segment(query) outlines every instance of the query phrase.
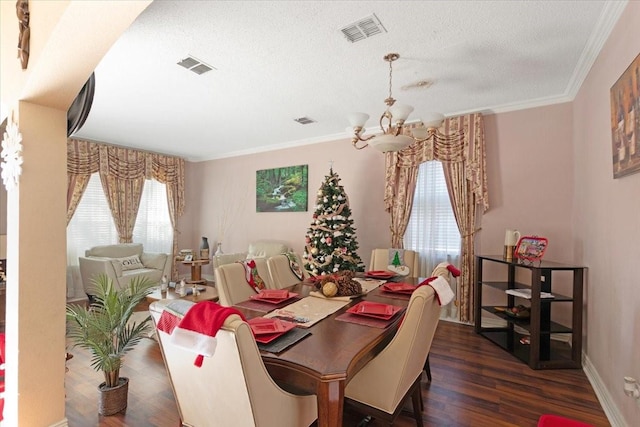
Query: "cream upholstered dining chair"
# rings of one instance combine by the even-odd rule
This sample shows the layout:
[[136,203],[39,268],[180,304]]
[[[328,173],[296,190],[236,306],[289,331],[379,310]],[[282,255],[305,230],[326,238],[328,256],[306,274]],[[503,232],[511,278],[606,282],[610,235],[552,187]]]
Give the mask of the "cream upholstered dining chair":
[[393,255],[394,248],[386,248],[382,249],[373,249],[369,266],[369,270],[386,270],[393,271],[407,277],[419,277],[420,270],[419,265],[419,254],[412,250],[403,250],[404,265],[408,270],[408,274],[403,274],[402,268],[394,267],[391,262],[393,259],[390,260],[390,253],[392,257]]
[[[224,306],[232,306],[239,302],[249,299],[250,296],[257,293],[247,281],[247,275],[245,267],[242,262],[235,262],[229,264],[221,265],[214,270],[216,288],[218,292],[220,304]],[[258,274],[265,284],[266,288],[272,288],[272,280],[265,259],[255,259],[256,267]]]
[[[273,427],[297,427],[310,425],[317,419],[317,399],[315,395],[300,396],[288,393],[277,385],[266,370],[249,325],[234,314],[226,318],[221,328],[215,335],[216,343],[215,350],[212,356],[203,358],[201,368],[194,365],[195,353],[175,345],[170,339],[170,335],[158,329],[157,334],[163,357],[178,407],[182,425],[193,427],[217,427],[240,426]],[[151,304],[150,309],[153,318],[157,326],[165,305],[157,302]]]
[[279,255],[273,256],[267,259],[268,268],[271,275],[272,284],[275,289],[282,289],[296,284],[309,277],[308,273],[304,269],[299,257],[295,254],[290,254],[295,257],[295,260],[299,268],[298,276],[293,272],[288,255],[281,254]]
[[386,419],[390,426],[402,409],[404,401],[411,395],[416,423],[419,427],[423,425],[421,416],[422,402],[420,384],[422,371],[439,321],[440,307],[432,287],[428,286],[420,286],[412,295],[400,328],[390,343],[373,359],[350,380],[345,389],[345,405],[376,418]]

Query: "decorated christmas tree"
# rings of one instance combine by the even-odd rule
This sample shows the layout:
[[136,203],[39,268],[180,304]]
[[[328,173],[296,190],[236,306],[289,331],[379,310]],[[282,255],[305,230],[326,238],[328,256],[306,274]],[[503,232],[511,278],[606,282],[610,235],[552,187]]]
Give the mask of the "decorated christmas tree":
[[358,245],[348,200],[347,196],[342,185],[339,184],[340,178],[330,167],[330,174],[325,179],[317,194],[316,204],[312,222],[306,234],[303,258],[306,270],[315,275],[331,274],[341,271],[348,271],[359,272],[364,271],[364,265],[357,253]]

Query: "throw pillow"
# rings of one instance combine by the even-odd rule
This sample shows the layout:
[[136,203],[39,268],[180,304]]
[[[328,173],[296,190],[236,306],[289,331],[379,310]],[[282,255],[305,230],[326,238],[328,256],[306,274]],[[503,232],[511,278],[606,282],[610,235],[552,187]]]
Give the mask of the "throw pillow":
[[139,269],[140,269],[144,267],[140,259],[137,255],[121,258],[116,259],[121,262],[123,272],[124,271],[132,270]]

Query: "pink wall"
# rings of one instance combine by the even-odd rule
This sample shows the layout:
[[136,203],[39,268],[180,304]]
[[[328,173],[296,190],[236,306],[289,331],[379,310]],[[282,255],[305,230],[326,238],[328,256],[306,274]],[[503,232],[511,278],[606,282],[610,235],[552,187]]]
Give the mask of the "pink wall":
[[[384,155],[370,148],[359,151],[354,149],[349,141],[341,140],[263,153],[197,163],[187,163],[187,206],[185,214],[180,220],[180,247],[198,247],[201,236],[207,236],[213,249],[219,238],[219,218],[224,216],[224,203],[228,211],[237,212],[229,221],[229,228],[223,242],[223,252],[228,253],[246,251],[250,242],[262,239],[272,239],[287,242],[299,253],[303,252],[304,238],[311,221],[317,192],[329,171],[329,161],[333,161],[333,169],[339,176],[349,199],[359,245],[358,253],[365,263],[369,263],[371,251],[374,247],[386,247],[390,245],[389,218],[383,207],[384,177]],[[304,164],[309,165],[309,203],[307,212],[257,213],[255,201],[255,178],[257,170]],[[211,266],[202,270],[206,274],[211,274]]]
[[640,264],[640,173],[613,180],[610,120],[610,88],[640,52],[640,2],[630,2],[606,43],[573,103],[574,154],[575,164],[575,208],[574,212],[575,232],[574,250],[589,268],[587,302],[587,354],[624,417],[628,425],[636,425],[640,417],[640,407],[623,395],[623,376],[630,376],[640,379]]
[[[490,208],[482,218],[482,230],[478,233],[477,254],[502,254],[506,229],[518,229],[522,235],[545,236],[550,241],[544,259],[571,264],[577,262],[573,254],[572,196],[573,190],[572,131],[572,108],[570,103],[566,103],[525,110],[485,116],[485,135],[487,146],[487,162]],[[553,273],[554,291],[571,296],[571,276],[563,273]],[[571,308],[568,304],[555,307],[552,313],[553,320],[571,326]],[[488,264],[483,277],[498,280],[504,280],[503,270],[498,266]],[[504,295],[500,292],[488,290],[484,304],[504,304]],[[530,277],[523,270],[517,279],[528,284]]]
[[572,241],[573,235],[571,219],[573,186],[572,137],[572,115],[571,104],[567,103],[531,109],[485,116],[485,134],[487,145],[487,162],[490,208],[483,218],[479,239],[478,252],[485,254],[500,254],[504,243],[505,228],[518,229],[523,235],[537,235],[547,237],[550,241],[545,257],[561,262],[573,262]]

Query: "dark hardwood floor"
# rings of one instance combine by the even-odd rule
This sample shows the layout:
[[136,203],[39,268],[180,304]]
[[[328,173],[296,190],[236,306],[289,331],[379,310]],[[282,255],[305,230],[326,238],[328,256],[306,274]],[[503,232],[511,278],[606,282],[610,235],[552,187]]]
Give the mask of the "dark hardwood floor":
[[[583,370],[533,370],[487,340],[475,334],[472,327],[440,321],[431,352],[430,360],[433,382],[422,382],[422,393],[424,402],[423,419],[426,426],[449,427],[498,427],[502,426],[535,427],[541,414],[550,413],[575,419],[597,427],[610,425]],[[108,417],[100,417],[97,413],[97,385],[103,380],[101,375],[89,367],[90,355],[79,349],[71,349],[75,357],[68,361],[66,411],[69,427],[95,426],[176,427],[180,425],[176,406],[157,342],[146,339],[128,355],[121,373],[130,378],[128,407],[126,413]],[[409,416],[401,414],[394,425],[398,427],[415,426],[415,421]],[[344,426],[357,426],[363,415],[346,413]],[[384,425],[374,420],[367,425],[372,427]]]

